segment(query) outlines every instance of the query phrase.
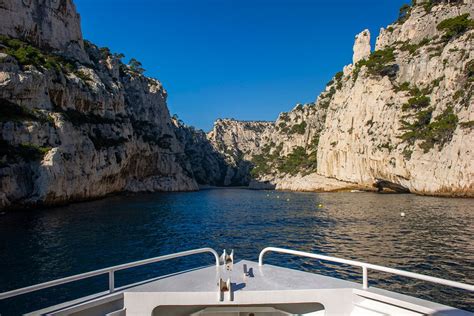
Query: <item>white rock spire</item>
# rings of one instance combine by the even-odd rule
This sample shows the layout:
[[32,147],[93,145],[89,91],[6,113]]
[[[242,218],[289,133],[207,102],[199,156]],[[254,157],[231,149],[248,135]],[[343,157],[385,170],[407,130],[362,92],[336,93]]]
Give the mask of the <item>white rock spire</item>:
[[371,52],[370,35],[370,33],[368,29],[366,29],[360,33],[355,37],[355,41],[353,49],[354,52],[353,57],[353,64],[355,64],[359,61],[369,56]]

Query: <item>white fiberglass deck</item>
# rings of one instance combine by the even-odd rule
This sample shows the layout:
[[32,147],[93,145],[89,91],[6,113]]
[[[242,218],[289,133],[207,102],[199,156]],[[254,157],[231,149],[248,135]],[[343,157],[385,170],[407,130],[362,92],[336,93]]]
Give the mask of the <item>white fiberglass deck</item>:
[[[371,287],[365,289],[365,284],[359,284],[321,275],[264,264],[260,265],[256,262],[242,260],[235,263],[230,271],[224,266],[213,265],[157,278],[141,284],[119,289],[112,293],[104,293],[33,313],[31,315],[116,315],[199,315],[203,316],[260,315],[309,315],[318,316],[345,315],[354,316],[365,315],[369,316],[386,315],[445,315],[449,316],[474,314],[435,303]],[[218,284],[220,279],[231,280],[230,291],[220,292]],[[464,285],[469,289],[470,285]]]

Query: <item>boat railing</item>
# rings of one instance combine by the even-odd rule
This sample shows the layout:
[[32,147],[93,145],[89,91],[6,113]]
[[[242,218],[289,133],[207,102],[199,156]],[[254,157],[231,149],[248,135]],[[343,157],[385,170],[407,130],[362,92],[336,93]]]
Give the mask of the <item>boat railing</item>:
[[192,250],[175,253],[133,262],[114,266],[88,272],[67,277],[43,283],[22,288],[1,293],[0,294],[0,300],[2,300],[24,294],[48,288],[96,276],[106,274],[108,274],[109,284],[109,292],[113,293],[115,289],[115,272],[121,270],[167,260],[182,257],[204,253],[210,253],[214,255],[216,267],[219,267],[219,257],[217,252],[211,248],[201,248]]
[[362,268],[363,279],[362,283],[363,289],[368,289],[368,270],[374,270],[388,273],[429,282],[462,289],[469,291],[474,292],[474,285],[467,284],[435,277],[420,274],[397,269],[351,260],[306,252],[274,247],[267,247],[260,252],[259,259],[259,266],[263,266],[263,258],[266,253],[271,252],[275,252],[316,259],[344,264]]

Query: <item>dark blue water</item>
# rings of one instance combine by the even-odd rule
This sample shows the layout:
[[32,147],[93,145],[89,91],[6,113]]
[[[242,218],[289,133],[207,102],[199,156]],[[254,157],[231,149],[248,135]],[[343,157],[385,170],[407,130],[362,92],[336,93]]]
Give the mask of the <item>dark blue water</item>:
[[[163,193],[113,197],[102,200],[43,210],[10,212],[0,216],[0,292],[113,265],[205,246],[213,247],[220,252],[225,248],[234,249],[237,258],[256,260],[260,250],[267,246],[279,246],[345,258],[349,258],[474,284],[474,204],[472,200],[423,197],[412,195],[382,195],[371,193],[297,193],[223,189],[186,193]],[[106,276],[91,279],[0,302],[0,315],[14,315],[107,289],[108,285]],[[423,282],[369,271],[369,284],[473,311],[474,294]],[[117,274],[117,286],[185,269],[213,263],[213,256],[204,254],[193,257],[158,263]],[[267,262],[361,282],[360,269],[284,255],[272,254],[267,257]],[[406,213],[405,217],[399,216],[402,211]]]

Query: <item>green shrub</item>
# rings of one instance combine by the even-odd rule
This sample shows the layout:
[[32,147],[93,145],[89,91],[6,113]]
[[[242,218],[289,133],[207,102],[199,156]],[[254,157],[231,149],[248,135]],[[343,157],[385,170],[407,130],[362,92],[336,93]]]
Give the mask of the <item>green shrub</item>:
[[417,140],[423,138],[426,131],[426,129],[430,122],[432,116],[433,108],[428,108],[428,109],[420,111],[415,114],[415,119],[413,123],[410,123],[402,119],[401,122],[402,125],[401,130],[406,131],[399,137],[404,141],[406,141],[412,144]]
[[468,81],[473,82],[474,82],[474,59],[473,59],[469,61],[466,66],[465,69],[467,75]]
[[253,157],[252,160],[253,167],[250,174],[255,177],[273,173],[277,170],[282,173],[287,174],[295,175],[298,173],[307,174],[315,171],[317,166],[317,143],[319,142],[318,137],[315,137],[310,145],[312,150],[308,153],[303,147],[295,147],[292,152],[281,158],[282,144],[278,145],[270,155],[270,146],[266,146],[262,149],[262,153]]
[[315,135],[311,141],[309,148],[315,150],[317,150],[319,143],[319,135]]
[[275,167],[278,162],[284,144],[279,144],[272,153],[270,153],[271,149],[276,144],[272,143],[271,144],[265,145],[262,149],[262,153],[258,155],[254,155],[252,158],[252,165],[251,176],[255,178],[256,177],[267,174],[271,174]]
[[403,43],[403,44],[400,48],[401,51],[407,51],[411,53],[409,54],[414,54],[418,48],[418,45],[409,43],[409,41],[407,41]]
[[445,111],[435,118],[433,122],[428,125],[427,130],[424,136],[423,141],[420,146],[424,151],[426,153],[437,144],[441,147],[445,144],[451,140],[458,123],[458,117],[453,111],[453,107],[448,107]]
[[261,154],[253,156],[252,161],[253,167],[251,171],[251,176],[255,178],[259,176],[271,173],[271,166],[267,163],[267,159],[266,158],[263,154]]
[[321,101],[320,104],[321,108],[326,109],[328,108],[330,104],[330,100],[323,100],[325,101]]
[[419,43],[415,44],[410,43],[409,41],[403,42],[402,47],[401,45],[400,50],[404,51],[408,51],[411,55],[415,54],[418,49],[426,45],[428,45],[431,41],[431,39],[427,38],[422,39]]
[[462,3],[463,0],[427,0],[422,4],[426,13],[430,13],[433,7],[437,5],[442,3],[457,4]]
[[75,67],[74,62],[63,57],[45,52],[29,44],[18,39],[12,39],[6,36],[0,36],[0,43],[6,47],[4,48],[0,48],[0,50],[13,57],[17,60],[21,66],[32,65],[38,68],[42,68],[59,71],[64,70],[71,72]]
[[381,150],[383,149],[387,149],[390,153],[394,148],[395,147],[388,142],[380,144],[377,147],[377,149]]
[[424,9],[426,13],[430,13],[433,7],[439,4],[444,3],[454,4],[458,4],[462,3],[463,0],[425,0],[424,4],[423,2],[422,4]]
[[332,98],[336,92],[337,91],[335,87],[333,85],[328,92],[324,92],[321,94],[319,99],[320,99],[319,103],[320,105],[323,109],[327,109],[329,106]]
[[278,124],[277,129],[278,130],[282,131],[281,132],[286,134],[289,133],[290,129],[287,124],[286,122],[282,122]]
[[413,150],[406,148],[405,148],[402,153],[404,157],[406,160],[410,160],[413,152]]
[[423,5],[424,8],[427,13],[431,12],[432,7],[435,5],[434,1],[430,0],[427,0]]
[[399,10],[399,16],[397,22],[401,24],[405,22],[409,17],[411,12],[411,6],[408,4],[404,4]]
[[25,107],[18,105],[3,98],[0,98],[0,122],[13,121],[17,122],[28,121],[38,121],[43,123],[52,122],[52,119],[47,115],[40,112],[36,110],[31,110]]
[[105,59],[108,57],[112,55],[110,49],[107,47],[103,47],[99,48],[99,50],[100,53],[102,58]]
[[282,112],[279,117],[279,119],[285,122],[287,122],[291,119],[290,118],[287,112]]
[[435,87],[439,87],[440,83],[445,79],[445,76],[444,75],[432,81],[430,86],[429,89],[431,90],[430,93]]
[[406,103],[402,106],[402,110],[406,111],[412,109],[416,109],[425,108],[429,106],[430,104],[430,98],[424,95],[421,95],[410,98],[407,103]]
[[453,94],[453,99],[455,100],[459,100],[457,99],[464,97],[465,93],[466,92],[462,89],[457,91],[456,91],[454,95]]
[[295,175],[302,171],[307,171],[308,169],[312,169],[316,167],[316,159],[315,155],[308,155],[303,147],[299,146],[294,148],[292,152],[286,156],[281,160],[277,168],[279,172],[286,174]]
[[394,87],[394,91],[396,92],[405,91],[409,91],[410,89],[410,83],[408,82],[403,82],[401,85],[397,86]]
[[368,59],[360,60],[355,66],[353,77],[353,81],[357,80],[360,70],[362,66],[366,66],[370,75],[379,76],[383,74],[386,69],[387,65],[394,62],[395,60],[394,48],[388,48],[383,50],[379,50],[372,52]]
[[444,31],[444,36],[443,36],[445,40],[449,40],[458,36],[464,33],[468,30],[474,28],[474,22],[470,17],[468,13],[452,18],[447,19],[443,21],[436,26],[439,31]]
[[402,130],[407,131],[399,137],[402,139],[412,144],[417,140],[421,140],[419,147],[426,153],[436,145],[439,145],[441,149],[445,144],[451,140],[458,123],[458,117],[454,112],[452,107],[449,107],[440,114],[431,121],[433,109],[432,108],[416,113],[414,123],[409,123],[405,121],[402,121]]
[[91,81],[93,81],[91,77],[88,73],[86,73],[80,70],[76,71],[73,73],[84,82],[87,83]]
[[324,99],[331,99],[336,92],[336,88],[335,87],[331,87],[329,91],[324,95]]
[[44,147],[35,145],[28,143],[21,144],[17,145],[12,145],[3,140],[0,139],[0,160],[3,160],[3,162],[12,163],[17,163],[19,159],[27,162],[37,161],[41,160],[52,147]]
[[39,119],[31,112],[27,109],[0,97],[0,122],[13,121],[23,121],[30,120],[35,121]]
[[352,78],[354,83],[357,80],[361,69],[361,65],[360,67],[356,66],[359,64],[356,64],[355,69],[354,67]]
[[292,134],[296,133],[299,134],[304,134],[307,126],[307,123],[304,121],[299,124],[296,124],[291,127],[290,132]]
[[134,58],[131,58],[128,64],[129,67],[131,71],[141,74],[142,74],[146,71],[145,70],[142,66],[141,62],[140,62]]

